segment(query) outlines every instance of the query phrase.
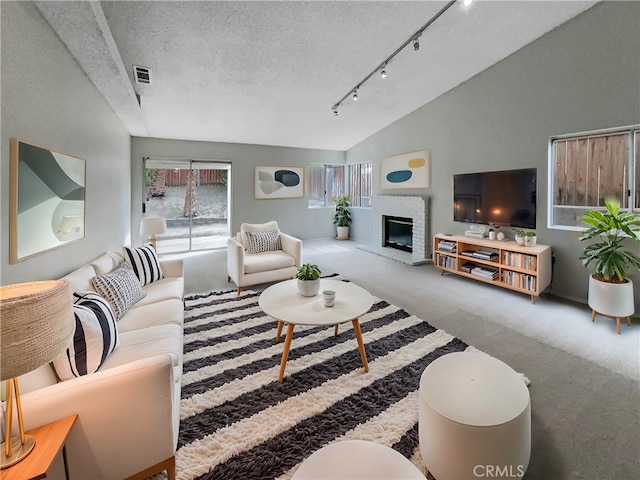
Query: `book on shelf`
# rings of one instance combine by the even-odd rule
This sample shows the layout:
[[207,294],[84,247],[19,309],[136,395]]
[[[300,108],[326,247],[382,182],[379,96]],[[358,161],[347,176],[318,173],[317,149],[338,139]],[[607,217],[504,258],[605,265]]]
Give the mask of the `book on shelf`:
[[467,273],[471,273],[472,269],[478,266],[475,263],[471,262],[466,262],[460,266],[461,271],[463,271]]
[[471,270],[471,274],[484,278],[494,280],[498,278],[499,274],[498,270],[489,268],[477,266]]
[[464,250],[460,252],[459,251],[460,255],[472,257],[474,256],[475,250]]
[[445,240],[440,240],[438,243],[438,250],[449,252],[453,253],[456,252],[456,246],[457,246],[456,242],[449,241]]
[[487,260],[496,260],[498,257],[498,253],[493,251],[482,250],[478,250],[474,252],[473,251],[473,256],[480,259]]

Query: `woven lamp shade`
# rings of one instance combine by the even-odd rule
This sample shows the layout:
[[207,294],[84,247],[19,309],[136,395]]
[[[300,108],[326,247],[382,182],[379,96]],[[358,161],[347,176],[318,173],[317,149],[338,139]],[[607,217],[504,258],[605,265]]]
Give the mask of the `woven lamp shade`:
[[1,343],[0,360],[0,377],[4,380],[20,376],[38,368],[50,362],[70,345],[75,329],[75,323],[71,291],[68,283],[57,280],[25,283],[0,287],[0,339]]

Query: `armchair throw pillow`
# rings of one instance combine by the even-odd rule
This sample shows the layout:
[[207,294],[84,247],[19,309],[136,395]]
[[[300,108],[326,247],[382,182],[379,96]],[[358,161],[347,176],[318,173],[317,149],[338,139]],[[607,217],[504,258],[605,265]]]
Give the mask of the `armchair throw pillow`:
[[67,380],[96,372],[108,357],[120,344],[115,316],[108,302],[98,294],[91,292],[75,292],[74,297],[74,303],[73,308],[75,320],[75,332],[71,343],[68,348],[53,360],[54,369],[61,380]]
[[111,272],[107,274],[93,277],[92,282],[93,286],[97,292],[107,300],[111,306],[117,320],[121,319],[131,306],[146,296],[146,292],[143,291],[141,284],[128,263],[123,262]]
[[130,247],[123,247],[123,255],[126,262],[131,266],[133,271],[139,280],[142,286],[146,285],[159,280],[163,278],[163,273],[158,258],[157,254],[152,244],[148,244],[141,247],[134,248]]
[[251,254],[260,253],[269,251],[282,250],[281,246],[279,230],[271,230],[273,231],[256,232],[246,231],[247,245],[247,252]]

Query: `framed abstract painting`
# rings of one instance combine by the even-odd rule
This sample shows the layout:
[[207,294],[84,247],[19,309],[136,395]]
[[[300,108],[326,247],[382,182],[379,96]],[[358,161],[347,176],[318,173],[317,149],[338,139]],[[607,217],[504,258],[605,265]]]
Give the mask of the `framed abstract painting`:
[[380,166],[380,189],[412,189],[429,188],[431,181],[431,164],[430,151],[426,150],[411,152],[392,156],[382,159]]
[[299,167],[255,166],[254,195],[255,199],[272,199],[299,198],[304,196],[304,167]]
[[36,255],[85,238],[85,159],[11,138],[10,174],[10,210],[9,227],[10,263],[14,264]]

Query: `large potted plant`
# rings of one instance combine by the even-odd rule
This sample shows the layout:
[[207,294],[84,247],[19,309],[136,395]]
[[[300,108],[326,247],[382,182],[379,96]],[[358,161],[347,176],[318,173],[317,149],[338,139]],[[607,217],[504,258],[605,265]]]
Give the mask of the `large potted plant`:
[[296,274],[296,278],[298,279],[298,291],[303,296],[314,296],[319,292],[320,286],[320,277],[321,271],[316,264],[305,263],[299,267]]
[[593,312],[592,319],[599,313],[616,319],[620,334],[620,318],[626,317],[628,322],[635,309],[634,304],[633,282],[626,275],[630,269],[640,270],[640,257],[630,250],[625,248],[626,245],[640,243],[640,216],[634,212],[620,212],[620,202],[614,198],[606,198],[605,203],[606,210],[591,210],[580,219],[590,227],[579,237],[581,241],[596,239],[598,240],[586,246],[580,259],[585,267],[593,266],[594,270],[589,279],[589,289],[588,302]]
[[349,196],[343,196],[336,201],[333,222],[337,228],[337,239],[342,240],[347,239],[349,235],[349,227],[352,222],[350,210],[351,203]]

